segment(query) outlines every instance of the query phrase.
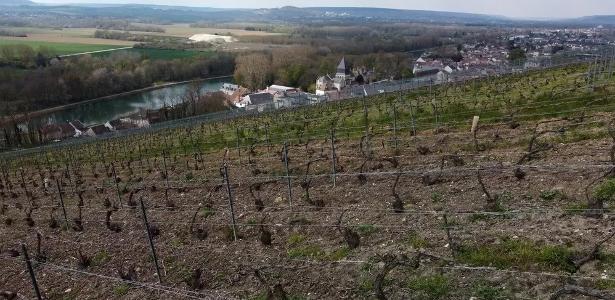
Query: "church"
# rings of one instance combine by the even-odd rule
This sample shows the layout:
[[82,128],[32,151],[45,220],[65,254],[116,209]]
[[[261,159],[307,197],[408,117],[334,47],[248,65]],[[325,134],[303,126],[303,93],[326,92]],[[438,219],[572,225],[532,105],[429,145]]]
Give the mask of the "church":
[[329,75],[322,76],[317,79],[316,84],[316,95],[324,95],[326,91],[329,91],[335,89],[339,91],[345,87],[351,84],[353,77],[347,64],[344,57],[342,58],[336,69],[336,74],[333,78]]

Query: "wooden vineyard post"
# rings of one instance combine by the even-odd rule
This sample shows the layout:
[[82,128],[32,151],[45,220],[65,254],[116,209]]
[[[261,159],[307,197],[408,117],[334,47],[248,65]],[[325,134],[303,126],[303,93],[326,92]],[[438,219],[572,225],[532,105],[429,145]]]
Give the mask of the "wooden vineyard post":
[[437,100],[434,97],[432,100],[432,106],[434,111],[435,121],[435,128],[438,129],[439,127],[439,113]]
[[336,161],[335,142],[335,134],[333,129],[331,129],[330,135],[331,140],[332,156],[332,177],[333,187],[336,187]]
[[65,222],[65,225],[67,229],[69,228],[68,224],[69,224],[66,211],[65,206],[63,199],[63,193],[62,191],[60,182],[58,178],[56,178],[56,182],[60,204],[62,209]]
[[410,104],[410,108],[411,122],[411,126],[412,130],[411,133],[412,136],[416,136],[416,126],[415,113],[413,102],[411,99]]
[[21,244],[22,251],[28,272],[29,272],[33,287],[38,300],[42,300],[43,299],[41,295],[40,291],[36,278],[33,267],[32,267],[29,255],[26,247],[25,244]]
[[23,188],[28,198],[31,192],[28,191],[24,176],[24,171],[22,167],[19,168],[20,172],[21,182],[23,186]]
[[169,177],[167,169],[166,158],[166,152],[167,151],[163,150],[163,166],[164,170],[165,186],[165,203],[169,203],[168,197],[169,181],[168,177]]
[[364,113],[364,120],[365,132],[366,152],[369,156],[370,152],[371,154],[370,145],[369,130],[369,126],[368,111],[366,103],[365,96],[363,96],[362,101]]
[[162,277],[158,262],[157,256],[151,233],[150,228],[148,221],[146,212],[142,198],[140,198],[140,203],[142,214],[143,219],[150,247],[154,262],[157,274],[159,281],[159,283],[162,283]]
[[223,168],[223,175],[227,190],[229,202],[229,208],[231,215],[233,239],[235,241],[237,240],[236,227],[236,223],[234,211],[234,207],[232,194],[228,172],[228,167],[226,163],[224,163]]
[[139,163],[140,173],[142,177],[143,175],[143,167],[144,169],[143,162],[143,156],[141,147],[141,143],[142,142],[138,141],[137,145],[138,147]]
[[288,191],[289,205],[292,209],[292,189],[290,173],[289,167],[288,154],[288,144],[286,140],[284,143],[283,155],[286,172],[287,183]]
[[120,194],[118,179],[115,166],[114,163],[111,163],[113,175],[114,185],[115,183],[116,193],[120,207],[121,209],[122,205],[121,192]]
[[398,144],[397,125],[397,112],[395,103],[393,102],[393,125],[394,143],[395,150],[397,153],[398,149]]
[[269,131],[269,124],[266,124],[265,130],[266,136],[266,140],[267,146],[269,151],[271,151],[271,143]]
[[446,213],[443,215],[444,227],[446,234],[448,244],[452,254],[454,257],[456,254],[456,245],[455,245],[450,232],[450,227],[448,221],[447,215]]
[[236,127],[236,149],[238,154],[239,160],[239,164],[241,164],[241,151],[240,144],[239,129],[240,128]]

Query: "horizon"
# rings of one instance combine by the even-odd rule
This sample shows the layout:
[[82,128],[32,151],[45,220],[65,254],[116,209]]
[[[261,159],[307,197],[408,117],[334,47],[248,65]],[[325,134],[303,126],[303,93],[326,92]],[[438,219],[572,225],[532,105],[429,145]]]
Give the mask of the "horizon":
[[361,0],[357,1],[347,0],[337,0],[334,4],[329,1],[321,0],[309,1],[305,0],[291,1],[287,0],[279,1],[273,0],[259,1],[256,6],[253,1],[241,0],[235,1],[231,7],[228,2],[216,0],[211,1],[191,0],[174,1],[170,0],[155,0],[151,1],[143,0],[35,0],[36,4],[55,5],[63,4],[76,5],[126,5],[130,4],[176,6],[233,9],[279,8],[284,6],[307,7],[332,7],[385,8],[391,9],[416,10],[479,14],[507,17],[517,19],[533,19],[552,20],[601,15],[615,15],[615,2],[609,4],[599,0],[543,0],[539,1],[525,0],[520,0],[510,4],[487,0],[470,0],[460,3],[454,0],[438,0],[427,3],[418,1],[404,1],[406,2],[388,0],[374,1]]

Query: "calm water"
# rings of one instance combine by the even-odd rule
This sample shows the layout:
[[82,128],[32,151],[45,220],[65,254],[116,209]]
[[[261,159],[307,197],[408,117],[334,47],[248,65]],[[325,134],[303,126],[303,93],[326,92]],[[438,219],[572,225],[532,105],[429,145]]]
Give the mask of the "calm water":
[[[174,105],[179,102],[191,85],[191,83],[188,83],[139,93],[90,103],[86,103],[74,106],[61,111],[54,112],[37,119],[43,124],[56,123],[74,120],[80,120],[87,126],[95,124],[103,124],[103,123],[149,109],[157,109],[166,106]],[[219,90],[224,82],[232,82],[232,77],[227,78],[207,80],[199,83],[201,93],[211,92]]]

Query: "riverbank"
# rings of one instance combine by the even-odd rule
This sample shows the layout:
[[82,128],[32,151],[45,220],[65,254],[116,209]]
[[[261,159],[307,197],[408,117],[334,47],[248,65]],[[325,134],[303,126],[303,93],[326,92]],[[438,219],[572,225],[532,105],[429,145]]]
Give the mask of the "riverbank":
[[155,85],[143,88],[120,93],[72,103],[48,108],[12,116],[4,116],[0,118],[0,126],[4,126],[11,122],[15,121],[21,123],[27,119],[40,117],[49,114],[64,110],[81,105],[106,101],[114,99],[118,97],[127,96],[144,92],[185,84],[202,82],[212,80],[228,78],[232,78],[232,75],[227,75],[225,76],[219,76],[175,82],[169,82]]

